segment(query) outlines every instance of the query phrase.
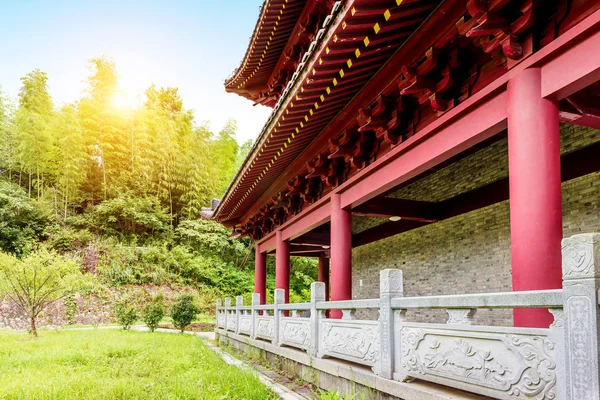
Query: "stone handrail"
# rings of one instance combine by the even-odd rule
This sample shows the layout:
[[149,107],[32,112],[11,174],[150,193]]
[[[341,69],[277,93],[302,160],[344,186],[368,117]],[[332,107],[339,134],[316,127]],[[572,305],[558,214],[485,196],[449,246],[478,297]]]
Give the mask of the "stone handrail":
[[438,308],[449,309],[458,308],[458,309],[471,308],[562,308],[563,302],[563,293],[559,288],[554,290],[525,291],[519,292],[505,292],[486,294],[472,294],[437,296],[411,297],[393,298],[391,304],[393,309]]
[[[311,283],[311,302],[284,305],[284,291],[276,288],[273,305],[260,305],[259,294],[253,294],[251,307],[243,306],[243,297],[237,297],[235,307],[229,298],[217,303],[217,332],[224,335],[229,331],[255,339],[269,341],[276,346],[291,346],[305,351],[312,357],[338,358],[371,367],[375,374],[383,378],[409,382],[416,378],[499,399],[536,399],[600,400],[599,348],[600,310],[598,299],[600,286],[600,234],[582,234],[563,240],[563,289],[501,293],[416,297],[403,297],[403,278],[401,270],[387,269],[380,272],[380,295],[378,299],[338,301],[325,301],[325,285],[321,282]],[[547,308],[554,315],[554,323],[548,328],[522,328],[472,325],[473,316],[478,308]],[[446,309],[448,317],[446,324],[417,323],[406,320],[406,310],[420,308]],[[379,320],[354,320],[353,312],[358,309],[379,309]],[[342,319],[327,318],[326,310],[344,310]],[[310,317],[300,316],[298,312],[309,310]]]
[[361,299],[359,300],[337,301],[328,301],[318,302],[316,306],[318,310],[350,309],[379,309],[379,299]]

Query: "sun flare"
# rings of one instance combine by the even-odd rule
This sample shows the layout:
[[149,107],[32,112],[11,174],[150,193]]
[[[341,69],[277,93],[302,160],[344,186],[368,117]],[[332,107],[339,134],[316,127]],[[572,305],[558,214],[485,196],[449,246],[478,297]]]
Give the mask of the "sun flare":
[[132,108],[133,105],[131,99],[129,95],[123,91],[117,91],[113,96],[113,97],[111,102],[113,107],[117,109],[127,109]]

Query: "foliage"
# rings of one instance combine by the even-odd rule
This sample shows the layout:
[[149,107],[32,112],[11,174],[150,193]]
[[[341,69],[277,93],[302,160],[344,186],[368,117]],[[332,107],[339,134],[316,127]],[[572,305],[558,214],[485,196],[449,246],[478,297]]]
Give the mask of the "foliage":
[[23,335],[0,331],[0,398],[28,400],[48,399],[63,400],[139,399],[190,399],[219,400],[223,399],[240,400],[273,400],[277,398],[260,381],[253,373],[225,363],[222,359],[195,336],[102,329],[89,330],[65,330],[48,332],[37,340],[24,340]]
[[69,293],[64,299],[65,311],[67,322],[69,325],[73,325],[75,323],[75,319],[77,308],[77,304],[75,301],[73,293]]
[[246,239],[241,240],[232,238],[229,230],[222,225],[214,221],[208,220],[185,220],[180,222],[179,226],[175,229],[175,236],[178,243],[188,246],[198,253],[207,256],[212,256],[217,257],[226,262],[232,263],[236,268],[240,269],[247,265],[252,252],[250,248],[250,242]]
[[187,326],[189,326],[199,312],[200,310],[194,305],[193,300],[193,296],[189,295],[181,295],[171,307],[171,316],[174,326],[182,332],[184,331]]
[[31,333],[37,337],[36,320],[41,313],[51,304],[77,289],[82,280],[78,265],[75,260],[62,256],[52,251],[41,248],[32,252],[22,260],[0,252],[0,292],[4,292],[7,296],[31,322]]
[[[235,121],[230,121],[219,131],[212,131],[207,123],[197,123],[191,110],[187,109],[178,88],[150,86],[138,107],[117,101],[123,94],[116,65],[108,57],[89,59],[89,74],[83,96],[73,103],[55,107],[49,92],[49,78],[42,70],[33,70],[21,79],[21,89],[17,99],[9,99],[0,92],[0,249],[24,259],[39,242],[68,258],[81,259],[88,292],[103,291],[111,287],[129,285],[156,285],[185,286],[197,294],[197,305],[208,312],[214,312],[214,301],[225,296],[249,295],[253,290],[253,246],[250,240],[230,237],[230,231],[217,223],[200,219],[200,211],[214,198],[221,197],[238,169],[252,149],[251,140],[238,146]],[[308,298],[308,285],[316,275],[316,263],[293,260],[290,298],[299,302]],[[274,266],[270,259],[268,270],[268,293],[272,297]]]
[[161,206],[157,199],[151,197],[143,198],[121,197],[104,201],[95,207],[89,218],[90,228],[98,232],[109,235],[122,235],[126,237],[132,235],[143,238],[154,235],[156,233],[166,232],[170,230],[170,216]]
[[114,312],[117,319],[118,324],[125,330],[130,330],[134,323],[137,321],[138,317],[137,313],[138,313],[137,307],[126,300],[124,300],[118,303],[117,302]]
[[142,320],[153,333],[164,316],[165,313],[164,296],[161,294],[155,296],[152,300],[143,307],[142,312]]
[[[191,110],[187,110],[177,88],[151,86],[144,92],[145,100],[138,108],[116,101],[124,95],[119,83],[117,68],[113,61],[105,57],[89,59],[89,75],[83,97],[74,103],[55,108],[48,90],[49,77],[44,72],[36,69],[24,76],[16,107],[0,92],[0,174],[25,188],[29,197],[49,200],[56,215],[66,219],[71,215],[82,213],[90,206],[115,199],[142,199],[134,207],[151,208],[160,215],[157,221],[146,221],[150,226],[126,223],[129,229],[149,229],[164,228],[165,222],[176,224],[181,218],[199,219],[201,208],[209,204],[210,199],[221,196],[251,147],[251,141],[238,146],[236,139],[236,122],[230,120],[221,131],[213,134],[207,124],[196,124]],[[121,207],[117,204],[107,203],[104,208]],[[112,234],[115,226],[110,226],[109,232],[101,233]],[[105,210],[114,213],[120,210]],[[111,221],[116,224],[123,221]]]
[[319,389],[318,394],[317,392],[318,398],[320,400],[362,400],[366,397],[364,395],[358,396],[358,394],[343,396],[337,390],[331,391],[327,391]]
[[48,246],[60,252],[72,252],[83,248],[91,244],[94,238],[91,232],[86,229],[77,229],[66,226],[60,227],[53,227],[49,230],[49,234],[47,242]]
[[0,181],[0,250],[13,253],[20,254],[24,253],[34,242],[45,237],[47,233],[47,229],[52,220],[51,212],[46,208],[42,202],[36,201],[28,198],[24,190],[16,185],[6,182]]

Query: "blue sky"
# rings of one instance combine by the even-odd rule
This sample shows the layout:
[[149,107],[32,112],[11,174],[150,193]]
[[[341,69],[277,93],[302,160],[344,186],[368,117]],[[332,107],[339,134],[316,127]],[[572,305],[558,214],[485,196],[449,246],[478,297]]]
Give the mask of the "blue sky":
[[217,132],[229,118],[238,120],[238,141],[256,138],[270,112],[268,108],[260,106],[254,107],[250,101],[224,91],[223,81],[240,63],[257,19],[262,0],[206,0],[186,1],[132,0],[26,1],[0,0],[0,47],[2,58],[0,65],[0,85],[5,93],[15,99],[19,89],[19,78],[36,67],[48,73],[51,93],[56,104],[72,102],[80,97],[88,72],[86,60],[102,55],[110,56],[116,63],[124,89],[133,94],[140,94],[152,83],[162,86],[174,86],[179,88],[185,107],[195,110],[196,121],[210,120],[212,129]]

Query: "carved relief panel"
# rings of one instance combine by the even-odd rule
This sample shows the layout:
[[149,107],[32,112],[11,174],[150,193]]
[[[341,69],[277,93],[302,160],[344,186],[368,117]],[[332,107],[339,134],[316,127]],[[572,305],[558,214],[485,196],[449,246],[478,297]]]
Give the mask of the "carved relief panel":
[[400,330],[401,366],[407,376],[431,381],[498,398],[556,399],[556,359],[555,344],[545,336],[489,332],[484,329],[477,331],[433,329],[405,326]]
[[265,316],[256,318],[256,330],[255,332],[257,337],[269,340],[273,340],[274,330],[274,321],[273,317],[263,317]]
[[369,366],[374,366],[379,356],[380,348],[380,341],[378,321],[338,321],[326,320],[321,322],[319,332],[319,356],[330,356],[347,360]]
[[282,318],[280,321],[280,343],[286,345],[297,347],[303,349],[307,349],[310,342],[310,319],[306,318]]

